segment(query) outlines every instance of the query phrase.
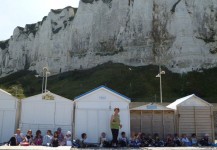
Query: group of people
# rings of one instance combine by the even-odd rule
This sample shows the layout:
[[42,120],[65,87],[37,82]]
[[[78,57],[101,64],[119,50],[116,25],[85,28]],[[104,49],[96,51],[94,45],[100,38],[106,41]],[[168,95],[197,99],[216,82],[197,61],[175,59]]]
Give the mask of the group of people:
[[[132,133],[131,137],[129,138],[127,137],[125,132],[121,132],[121,136],[118,139],[116,145],[116,147],[131,147],[135,148],[142,147],[171,147],[190,146],[214,146],[211,142],[208,134],[205,134],[203,138],[199,140],[196,136],[196,134],[192,134],[190,138],[188,138],[186,134],[182,134],[182,135],[180,138],[178,134],[170,135],[172,134],[169,134],[167,135],[165,140],[161,139],[157,133],[152,136],[150,134],[140,133]],[[102,132],[100,138],[100,145],[92,144],[88,142],[87,135],[86,133],[83,133],[81,136],[82,139],[78,142],[78,144],[81,148],[92,147],[98,147],[96,146],[105,147],[115,147],[113,143],[113,140],[111,141],[108,139],[105,132]]]
[[132,133],[130,138],[127,137],[125,132],[121,132],[121,135],[118,139],[119,131],[122,127],[119,114],[120,110],[119,108],[115,108],[110,120],[110,125],[112,136],[111,142],[107,137],[105,132],[102,132],[100,136],[100,144],[95,143],[95,144],[88,142],[87,136],[86,132],[81,134],[81,139],[73,140],[71,132],[67,131],[66,135],[64,136],[60,127],[52,134],[51,130],[47,130],[47,134],[44,136],[41,135],[41,131],[37,129],[35,136],[33,136],[32,131],[28,130],[26,135],[22,134],[20,129],[17,129],[13,137],[9,140],[8,145],[14,146],[19,145],[36,145],[51,146],[55,147],[60,146],[69,146],[85,148],[88,147],[99,147],[97,146],[104,147],[160,147],[167,146],[165,147],[182,146],[213,146],[209,138],[209,134],[205,134],[203,138],[199,140],[196,135],[197,134],[193,134],[189,139],[185,133],[180,138],[178,134],[173,135],[169,134],[167,135],[165,140],[161,139],[157,133],[153,135],[142,133]]
[[70,131],[67,131],[66,135],[64,136],[62,132],[62,129],[59,127],[54,133],[53,135],[51,130],[47,130],[47,131],[46,135],[42,136],[41,133],[41,131],[39,130],[36,131],[35,136],[33,136],[32,130],[28,130],[26,134],[27,135],[22,134],[20,129],[17,129],[15,134],[10,139],[7,144],[11,146],[15,146],[19,145],[24,146],[32,145],[39,146],[39,145],[56,147],[61,146],[72,146],[72,135]]
[[[118,141],[119,128],[120,130],[122,127],[119,114],[120,110],[119,108],[114,108],[114,113],[111,117],[110,125],[112,134],[112,138],[113,138],[110,145],[113,147],[115,147],[118,145],[122,147],[130,146],[131,147],[161,147],[165,146],[169,147],[176,146],[213,146],[213,145],[210,140],[208,134],[205,134],[203,138],[199,140],[198,139],[195,133],[189,138],[188,138],[186,134],[183,134],[180,138],[178,134],[173,134],[175,135],[168,134],[165,140],[160,139],[159,135],[157,133],[152,136],[153,135],[142,133],[132,133],[132,134],[129,140],[126,136],[125,132],[121,132],[121,136]],[[107,134],[103,133],[102,134],[100,139],[104,139],[104,140],[99,140],[101,141],[101,145],[108,146],[109,142],[105,140],[106,138],[105,135]],[[104,142],[102,144],[102,141],[106,141]]]
[[196,134],[193,133],[189,139],[186,134],[182,134],[182,135],[180,138],[178,134],[173,134],[175,135],[168,134],[165,139],[160,139],[159,135],[156,132],[153,136],[149,134],[141,133],[132,133],[131,137],[128,144],[131,147],[167,147],[192,146],[212,146],[212,144],[209,138],[209,135],[207,134],[206,133],[202,139],[198,139],[196,135]]

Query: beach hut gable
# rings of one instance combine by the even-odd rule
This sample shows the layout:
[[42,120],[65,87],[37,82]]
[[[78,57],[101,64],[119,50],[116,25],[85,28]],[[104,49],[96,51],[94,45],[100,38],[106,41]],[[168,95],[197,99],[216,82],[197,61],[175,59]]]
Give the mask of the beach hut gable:
[[131,110],[173,110],[164,106],[153,103],[149,103],[149,104],[137,107],[130,109]]
[[200,98],[194,94],[178,99],[174,102],[168,105],[167,107],[173,109],[177,109],[177,107],[182,106],[196,106],[194,107],[199,106],[212,106],[211,104]]
[[[101,86],[99,87],[94,89],[79,96],[75,97],[74,101],[90,101],[88,100],[97,101],[122,101],[122,100],[127,102],[130,103],[130,98],[127,97],[109,88],[105,86]],[[89,98],[86,98],[87,97]]]
[[71,103],[69,100],[63,97],[58,95],[51,92],[49,92],[45,93],[36,95],[26,98],[22,99],[22,101],[24,101],[28,100],[28,102],[32,102],[30,101],[35,102],[46,101],[50,101],[55,100],[55,102],[62,102],[60,103],[66,102]]

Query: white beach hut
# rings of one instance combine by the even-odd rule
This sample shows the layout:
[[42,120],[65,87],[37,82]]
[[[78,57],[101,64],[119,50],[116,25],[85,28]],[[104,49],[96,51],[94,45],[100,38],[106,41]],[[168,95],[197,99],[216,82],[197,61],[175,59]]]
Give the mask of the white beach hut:
[[213,106],[204,100],[200,98],[193,94],[188,96],[178,99],[174,102],[168,105],[167,107],[175,110],[176,114],[176,119],[177,133],[182,134],[186,134],[190,137],[192,133],[196,133],[197,137],[200,138],[205,134],[209,134],[209,135],[212,140],[216,139],[214,137],[214,130],[213,111]]
[[14,135],[15,131],[18,126],[19,117],[20,105],[20,101],[16,98],[14,97],[9,93],[1,89],[0,90],[0,143],[3,143],[9,141],[10,137]]
[[28,129],[32,129],[34,135],[37,129],[41,130],[43,135],[46,134],[46,130],[56,131],[58,127],[62,127],[62,132],[65,133],[69,130],[70,131],[72,131],[73,127],[73,101],[55,94],[50,92],[40,94],[30,97],[23,99],[22,102],[21,112],[20,127],[23,133],[26,133]]
[[161,138],[163,138],[168,134],[174,134],[175,132],[175,115],[174,110],[171,109],[161,105],[153,103],[148,104],[130,109],[131,121],[131,132],[144,132],[145,134],[149,134],[154,135],[152,134],[158,133]]
[[130,134],[130,118],[129,107],[130,99],[123,95],[114,91],[111,89],[104,86],[101,86],[88,92],[75,98],[74,102],[75,104],[75,138],[81,138],[81,134],[86,132],[90,143],[97,143],[99,142],[99,138],[101,133],[104,132],[106,133],[108,138],[111,139],[112,137],[110,126],[110,120],[111,116],[113,113],[114,108],[120,108],[120,114],[121,124],[123,125],[122,129],[120,129],[119,133],[123,131],[127,133],[126,134],[128,137]]

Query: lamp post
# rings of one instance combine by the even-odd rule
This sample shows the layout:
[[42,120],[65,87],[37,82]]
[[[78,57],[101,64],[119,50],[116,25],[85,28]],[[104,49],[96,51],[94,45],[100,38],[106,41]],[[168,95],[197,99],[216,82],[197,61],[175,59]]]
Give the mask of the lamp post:
[[[43,75],[42,88],[42,94],[43,92],[43,85],[44,87],[44,93],[48,92],[47,91],[47,76],[51,73],[49,72],[47,67],[43,67]],[[45,84],[44,81],[44,76],[45,78]]]
[[49,72],[47,67],[43,67],[42,76],[38,75],[34,75],[37,77],[42,77],[42,94],[46,92],[47,90],[47,76],[51,73]]
[[162,82],[161,75],[166,73],[164,72],[166,71],[161,70],[161,66],[159,66],[159,71],[158,75],[155,76],[160,78],[160,98],[161,104],[163,102],[162,97]]

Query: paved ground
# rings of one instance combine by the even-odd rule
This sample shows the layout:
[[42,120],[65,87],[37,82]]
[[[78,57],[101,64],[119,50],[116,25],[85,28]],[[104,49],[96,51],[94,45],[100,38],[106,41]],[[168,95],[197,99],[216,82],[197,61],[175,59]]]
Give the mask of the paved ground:
[[[79,150],[79,149],[68,147],[70,146],[62,146],[54,148],[53,147],[37,146],[18,146],[12,147],[14,146],[0,146],[0,150]],[[147,148],[133,149],[136,150],[217,150],[217,147],[167,147],[157,148],[153,147],[155,148],[149,147],[151,148]],[[125,148],[124,150],[128,149],[128,150],[131,148]],[[121,148],[116,149],[119,150],[121,150]],[[100,148],[96,148],[99,150],[100,150]],[[108,150],[110,149],[106,149],[104,150]],[[92,150],[94,149],[89,149],[91,150]],[[87,150],[88,150],[88,149],[84,149]]]

